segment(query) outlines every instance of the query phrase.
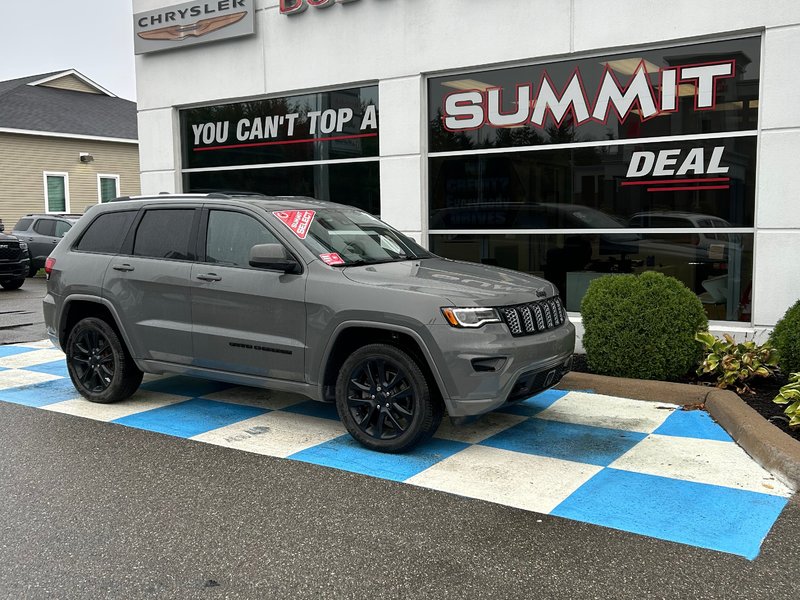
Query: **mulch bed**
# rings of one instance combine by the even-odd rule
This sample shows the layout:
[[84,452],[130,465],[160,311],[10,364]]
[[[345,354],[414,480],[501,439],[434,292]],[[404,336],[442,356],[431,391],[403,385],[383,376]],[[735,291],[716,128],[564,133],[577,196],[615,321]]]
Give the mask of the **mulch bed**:
[[[742,392],[739,397],[771,423],[800,442],[800,428],[790,429],[783,413],[785,407],[771,402],[777,395],[780,388],[787,383],[788,377],[784,374],[778,374],[774,377],[753,380],[751,387],[753,393]],[[586,354],[574,354],[573,371],[588,373],[593,372],[589,369]],[[696,376],[692,374],[678,380],[679,383],[707,386],[713,386],[713,382],[709,379]]]

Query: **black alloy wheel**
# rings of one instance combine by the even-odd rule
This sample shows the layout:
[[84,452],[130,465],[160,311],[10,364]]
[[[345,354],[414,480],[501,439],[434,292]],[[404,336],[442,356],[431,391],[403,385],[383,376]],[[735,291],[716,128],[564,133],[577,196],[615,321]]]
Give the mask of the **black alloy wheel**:
[[401,348],[386,344],[371,344],[356,350],[343,364],[336,384],[336,403],[340,418],[352,436],[363,445],[371,449],[386,452],[403,452],[431,436],[441,421],[443,411],[440,399],[432,393],[425,375],[416,360]]
[[125,399],[134,393],[141,382],[143,374],[137,367],[114,329],[102,319],[91,317],[79,321],[70,332],[66,346],[66,359],[69,375],[76,388],[84,397],[93,402],[110,403]]
[[407,431],[411,425],[416,407],[416,398],[409,378],[401,366],[383,357],[372,357],[362,361],[350,375],[347,391],[347,403],[349,411],[361,431],[378,440],[389,440],[397,438]]

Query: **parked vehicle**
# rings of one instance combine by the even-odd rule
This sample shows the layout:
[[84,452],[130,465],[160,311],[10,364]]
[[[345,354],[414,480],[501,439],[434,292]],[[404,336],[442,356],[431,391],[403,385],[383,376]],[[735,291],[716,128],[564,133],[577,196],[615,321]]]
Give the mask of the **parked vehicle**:
[[28,249],[26,243],[19,241],[16,237],[4,234],[0,229],[0,286],[5,290],[15,290],[22,286],[28,274],[30,267],[30,262],[28,256]]
[[30,276],[35,275],[38,270],[44,267],[46,259],[61,239],[80,217],[80,214],[35,214],[31,213],[20,219],[14,227],[12,233],[22,241],[27,242],[31,261]]
[[115,402],[131,396],[139,386],[143,372],[183,374],[300,393],[318,401],[335,402],[342,421],[354,438],[373,450],[400,453],[434,434],[445,411],[457,422],[524,399],[555,385],[570,368],[576,333],[553,286],[545,280],[509,270],[439,258],[381,221],[355,208],[306,198],[206,195],[138,197],[92,207],[60,242],[47,261],[48,291],[43,303],[48,335],[65,351],[70,378],[82,395],[93,402]]

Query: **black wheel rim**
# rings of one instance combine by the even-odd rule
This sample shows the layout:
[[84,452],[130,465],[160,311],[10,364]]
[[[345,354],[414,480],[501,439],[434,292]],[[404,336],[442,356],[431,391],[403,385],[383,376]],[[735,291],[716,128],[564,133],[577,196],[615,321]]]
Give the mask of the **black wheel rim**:
[[373,438],[381,440],[391,440],[402,436],[410,427],[414,417],[416,405],[416,396],[408,374],[397,364],[390,360],[376,357],[364,360],[351,372],[347,389],[347,405],[350,414],[361,431]]
[[116,370],[115,357],[109,341],[103,333],[94,328],[87,328],[80,332],[72,344],[70,361],[78,381],[83,388],[89,392],[95,394],[103,393],[111,384]]

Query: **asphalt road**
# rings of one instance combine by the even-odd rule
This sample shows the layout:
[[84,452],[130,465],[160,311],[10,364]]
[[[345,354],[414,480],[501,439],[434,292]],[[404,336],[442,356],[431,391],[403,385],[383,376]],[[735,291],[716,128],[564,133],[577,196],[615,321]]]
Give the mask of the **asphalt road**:
[[46,335],[42,312],[42,299],[46,293],[46,279],[37,277],[35,278],[28,278],[20,289],[9,291],[0,289],[0,344],[27,342],[45,339]]
[[[795,499],[786,507],[755,561],[410,486],[16,405],[0,404],[0,597],[5,598],[432,598],[798,598],[800,506]],[[686,506],[689,511],[713,511],[715,506]]]

